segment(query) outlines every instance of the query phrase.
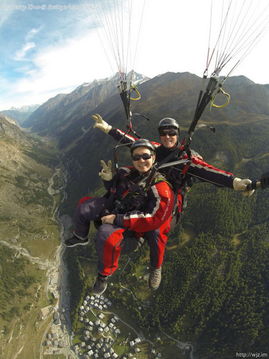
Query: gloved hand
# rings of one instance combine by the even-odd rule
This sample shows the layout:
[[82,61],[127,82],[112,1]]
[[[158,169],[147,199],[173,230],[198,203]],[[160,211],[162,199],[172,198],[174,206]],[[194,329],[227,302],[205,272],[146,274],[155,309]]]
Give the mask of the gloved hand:
[[252,195],[255,191],[254,189],[247,189],[247,186],[253,182],[249,179],[246,179],[234,178],[233,182],[233,186],[234,190],[239,191],[241,191],[243,196],[244,196],[248,197]]
[[106,165],[105,161],[101,160],[100,163],[102,168],[100,172],[99,171],[99,176],[105,181],[109,181],[111,180],[113,176],[112,169],[112,162],[110,159]]
[[92,119],[95,121],[94,128],[98,128],[99,129],[107,134],[112,128],[113,127],[106,122],[105,122],[101,116],[102,115],[97,114],[93,114],[95,115],[92,115]]

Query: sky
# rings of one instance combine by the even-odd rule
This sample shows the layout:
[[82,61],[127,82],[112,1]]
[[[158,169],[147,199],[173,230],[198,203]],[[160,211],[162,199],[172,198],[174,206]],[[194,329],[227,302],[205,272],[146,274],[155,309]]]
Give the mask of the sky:
[[[119,37],[113,33],[113,25],[104,25],[108,28],[107,36],[103,35],[103,20],[110,21],[114,19],[115,3],[130,0],[0,0],[0,41],[1,45],[0,66],[0,111],[10,108],[42,103],[60,93],[69,93],[81,84],[112,76],[117,72],[120,55],[112,51],[111,42]],[[150,78],[169,71],[178,72],[190,72],[202,77],[205,68],[209,38],[211,0],[133,0],[136,6],[132,9],[133,17],[131,22],[132,28],[131,36],[124,35],[121,40],[125,47],[127,40],[133,47],[128,54],[131,61],[126,63],[126,70],[132,69]],[[257,18],[251,15],[250,20],[254,22],[253,29],[256,25],[265,30],[256,45],[231,75],[242,75],[259,84],[269,84],[269,56],[268,52],[269,34],[264,21],[269,18],[261,6],[268,6],[268,0],[250,0],[258,6]],[[220,25],[220,15],[216,16],[218,9],[213,7],[211,30],[216,26],[217,31],[211,32],[217,36]],[[125,26],[128,16],[125,6],[121,18],[117,17],[115,23]],[[128,30],[119,28],[119,34],[129,34]],[[222,0],[213,0],[214,5],[222,3]],[[247,28],[243,28],[243,33],[248,33]],[[210,40],[214,42],[212,34]],[[236,0],[238,5],[241,0]]]

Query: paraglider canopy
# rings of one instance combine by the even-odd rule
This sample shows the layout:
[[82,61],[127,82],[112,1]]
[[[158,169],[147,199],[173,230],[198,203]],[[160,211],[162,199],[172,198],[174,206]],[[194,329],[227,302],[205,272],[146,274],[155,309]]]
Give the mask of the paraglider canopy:
[[141,96],[136,86],[134,79],[134,70],[142,24],[145,6],[145,0],[94,0],[94,6],[96,17],[98,31],[100,40],[102,44],[107,58],[113,73],[117,72],[119,79],[119,88],[120,94],[124,107],[127,119],[130,120],[131,116],[130,103],[131,100],[139,100]]

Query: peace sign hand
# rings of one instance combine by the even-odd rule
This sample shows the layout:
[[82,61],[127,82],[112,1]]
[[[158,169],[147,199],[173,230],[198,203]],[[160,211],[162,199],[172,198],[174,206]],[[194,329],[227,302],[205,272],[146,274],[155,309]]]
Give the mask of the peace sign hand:
[[104,160],[101,160],[100,163],[102,168],[100,172],[99,171],[99,176],[105,181],[109,181],[111,180],[113,176],[112,169],[112,162],[110,159],[107,164],[106,164]]

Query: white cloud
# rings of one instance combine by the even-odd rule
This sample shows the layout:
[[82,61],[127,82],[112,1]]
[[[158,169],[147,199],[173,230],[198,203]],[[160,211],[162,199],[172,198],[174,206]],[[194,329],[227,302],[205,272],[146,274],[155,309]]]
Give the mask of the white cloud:
[[27,42],[29,41],[39,33],[41,29],[41,27],[37,28],[34,28],[29,31],[26,36],[26,40]]
[[102,70],[108,66],[105,62],[104,57],[99,45],[98,38],[94,35],[88,34],[81,38],[73,39],[69,41],[64,46],[58,47],[51,47],[43,50],[33,59],[33,63],[36,69],[29,73],[27,78],[24,79],[17,84],[17,91],[20,92],[37,90],[50,90],[54,88],[73,86],[82,82],[96,78],[105,71]]
[[[82,37],[70,40],[63,46],[59,47],[52,47],[44,49],[32,59],[34,67],[34,70],[25,71],[25,77],[11,85],[9,83],[10,93],[13,101],[10,105],[6,101],[0,104],[0,108],[6,108],[11,105],[18,106],[44,102],[59,93],[63,92],[67,93],[71,91],[82,83],[92,81],[96,79],[104,78],[112,74],[100,44],[98,35],[89,33]],[[31,47],[25,46],[18,55],[23,55],[23,49],[26,53]]]
[[23,47],[22,49],[18,50],[15,54],[15,60],[20,61],[24,60],[26,55],[28,51],[36,47],[36,44],[33,42],[27,42]]
[[33,41],[31,41],[39,32],[41,29],[41,27],[37,28],[33,28],[26,34],[25,39],[26,43],[24,44],[22,48],[15,53],[15,59],[16,61],[20,61],[25,60],[25,57],[30,50],[36,47],[36,43]]

